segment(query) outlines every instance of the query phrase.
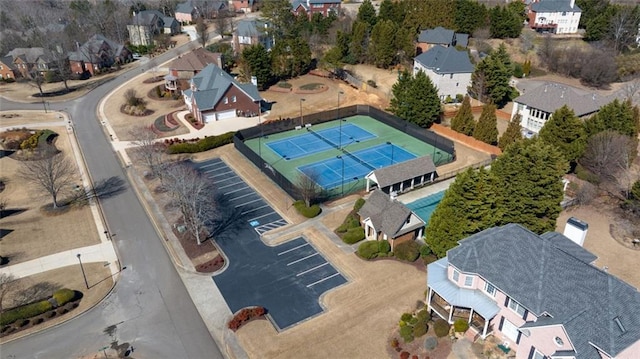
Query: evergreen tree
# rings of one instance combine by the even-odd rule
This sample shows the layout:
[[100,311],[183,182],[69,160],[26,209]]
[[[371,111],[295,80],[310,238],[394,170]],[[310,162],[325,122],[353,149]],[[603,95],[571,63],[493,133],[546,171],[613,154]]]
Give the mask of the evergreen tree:
[[371,36],[369,44],[369,56],[372,60],[375,66],[381,68],[387,68],[393,64],[396,52],[397,52],[394,35],[395,35],[397,31],[396,27],[391,20],[383,20],[376,23],[371,32]]
[[456,131],[463,134],[469,136],[473,135],[474,130],[475,126],[475,121],[472,112],[470,101],[470,97],[466,95],[458,112],[451,122],[451,128]]
[[[405,17],[405,11],[404,2],[401,1],[383,0],[380,5],[378,15],[378,21],[385,20],[391,20],[395,24],[402,25],[403,21]],[[402,26],[399,28],[403,28]]]
[[497,6],[490,10],[490,33],[493,38],[515,38],[519,37],[523,27],[523,16],[524,12],[523,10],[524,3],[514,4],[518,2],[511,2],[507,7]]
[[405,116],[408,112],[407,107],[409,102],[408,96],[409,90],[412,80],[412,76],[406,69],[399,74],[398,79],[392,86],[392,97],[390,101],[390,106],[388,109],[390,112],[401,118],[407,119]]
[[505,151],[497,160],[492,163],[491,173],[495,176],[498,182],[498,194],[501,201],[501,219],[499,224],[520,223],[532,231],[539,234],[555,230],[557,218],[561,210],[560,204],[563,198],[562,177],[568,169],[568,164],[559,151],[554,147],[538,139],[525,139],[508,146]]
[[509,73],[509,77],[513,75],[513,64],[509,54],[508,53],[506,47],[504,43],[501,43],[498,48],[498,49],[493,52],[492,55],[493,58],[504,65],[506,69],[511,70]]
[[504,152],[508,146],[518,141],[522,140],[521,116],[518,113],[509,123],[507,128],[503,134],[500,138],[498,142],[498,147]]
[[574,114],[573,110],[564,105],[553,113],[550,119],[546,121],[539,133],[540,139],[548,144],[555,146],[562,154],[567,161],[574,163],[583,153],[586,142],[586,138],[584,126],[581,120]]
[[484,5],[472,0],[456,0],[455,5],[455,27],[457,32],[461,33],[472,34],[475,30],[484,26],[487,22],[488,13],[486,8]]
[[481,115],[476,125],[473,133],[473,137],[488,144],[493,145],[497,145],[498,135],[497,124],[496,109],[495,105],[490,103],[484,105]]
[[[367,24],[361,21],[357,21],[353,23],[351,37],[350,35],[349,57],[353,59],[354,63],[360,63],[364,62],[365,58],[366,50],[366,43],[368,35],[367,28]],[[345,62],[352,63],[347,61]]]
[[290,37],[290,31],[295,28],[294,24],[296,20],[295,16],[292,11],[292,6],[290,0],[270,0],[268,1],[262,2],[260,10],[263,18],[267,19],[274,29],[274,33],[277,38]]
[[511,88],[509,84],[513,70],[511,61],[509,56],[504,48],[496,50],[482,60],[476,67],[471,77],[472,83],[468,90],[472,96],[482,102],[492,102],[501,108],[510,100]]
[[271,84],[273,77],[271,59],[269,53],[261,44],[253,45],[245,48],[242,52],[240,61],[247,67],[248,73],[246,77],[250,78],[251,75],[256,76],[258,83],[258,88],[261,90],[268,88]]
[[357,21],[361,21],[367,24],[368,29],[372,29],[377,23],[377,18],[376,11],[373,5],[370,0],[364,0],[359,7],[356,19]]
[[434,211],[425,230],[425,240],[436,256],[440,258],[445,256],[447,251],[456,246],[458,241],[492,226],[499,222],[501,215],[499,205],[500,200],[496,195],[495,181],[490,172],[483,169],[478,170],[469,169],[457,175],[455,180],[446,192],[443,198]]
[[406,70],[400,77],[398,81],[392,88],[392,97],[390,110],[396,115],[421,127],[426,128],[430,127],[433,123],[439,119],[441,112],[441,106],[437,90],[429,78],[424,72],[420,71],[413,78]]
[[637,107],[632,104],[630,99],[622,102],[616,99],[614,101],[600,108],[599,112],[595,114],[585,121],[585,128],[588,136],[590,137],[605,130],[612,130],[633,138],[637,136],[640,131],[640,119],[638,113]]

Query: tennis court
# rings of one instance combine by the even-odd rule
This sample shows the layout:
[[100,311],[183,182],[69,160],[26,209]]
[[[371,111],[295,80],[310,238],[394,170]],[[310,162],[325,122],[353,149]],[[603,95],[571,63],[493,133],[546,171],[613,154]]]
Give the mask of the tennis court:
[[283,139],[267,143],[267,146],[282,157],[288,160],[306,156],[311,154],[325,151],[332,148],[339,148],[348,143],[362,141],[376,137],[375,135],[353,124],[346,124],[317,131],[313,130],[310,126],[305,128],[306,132],[301,135],[295,137]]

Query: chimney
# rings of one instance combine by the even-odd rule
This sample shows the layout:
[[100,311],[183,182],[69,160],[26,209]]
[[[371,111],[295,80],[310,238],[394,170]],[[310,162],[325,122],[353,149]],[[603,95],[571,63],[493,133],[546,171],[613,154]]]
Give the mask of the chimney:
[[563,235],[565,236],[578,245],[583,246],[588,230],[588,224],[574,217],[570,217],[567,221],[564,231]]
[[257,77],[255,76],[251,76],[251,83],[257,87],[258,85]]

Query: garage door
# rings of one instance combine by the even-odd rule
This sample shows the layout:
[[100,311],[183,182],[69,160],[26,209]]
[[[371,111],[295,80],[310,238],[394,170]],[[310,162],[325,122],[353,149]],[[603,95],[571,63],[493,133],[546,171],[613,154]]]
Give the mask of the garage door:
[[228,111],[222,111],[217,113],[217,120],[222,120],[231,118],[236,117],[236,111],[234,110],[230,110]]
[[216,114],[214,113],[209,113],[205,114],[201,114],[203,115],[203,119],[204,123],[208,123],[215,122],[216,120]]

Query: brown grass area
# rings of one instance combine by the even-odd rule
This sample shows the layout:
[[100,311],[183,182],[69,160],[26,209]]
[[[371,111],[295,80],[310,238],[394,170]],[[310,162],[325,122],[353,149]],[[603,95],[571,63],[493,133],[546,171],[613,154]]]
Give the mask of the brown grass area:
[[[89,207],[73,208],[65,213],[55,216],[45,216],[39,208],[51,203],[50,198],[39,196],[39,190],[25,183],[16,176],[17,171],[22,162],[9,157],[2,157],[0,161],[2,176],[6,178],[6,188],[1,195],[7,201],[7,209],[23,209],[23,212],[0,219],[0,224],[3,229],[13,230],[1,240],[0,253],[10,258],[10,265],[71,249],[100,243],[96,227]],[[56,147],[75,164],[69,137],[64,127],[49,127],[59,135],[55,142]],[[81,184],[79,176],[76,183]],[[28,128],[41,129],[36,126]]]

